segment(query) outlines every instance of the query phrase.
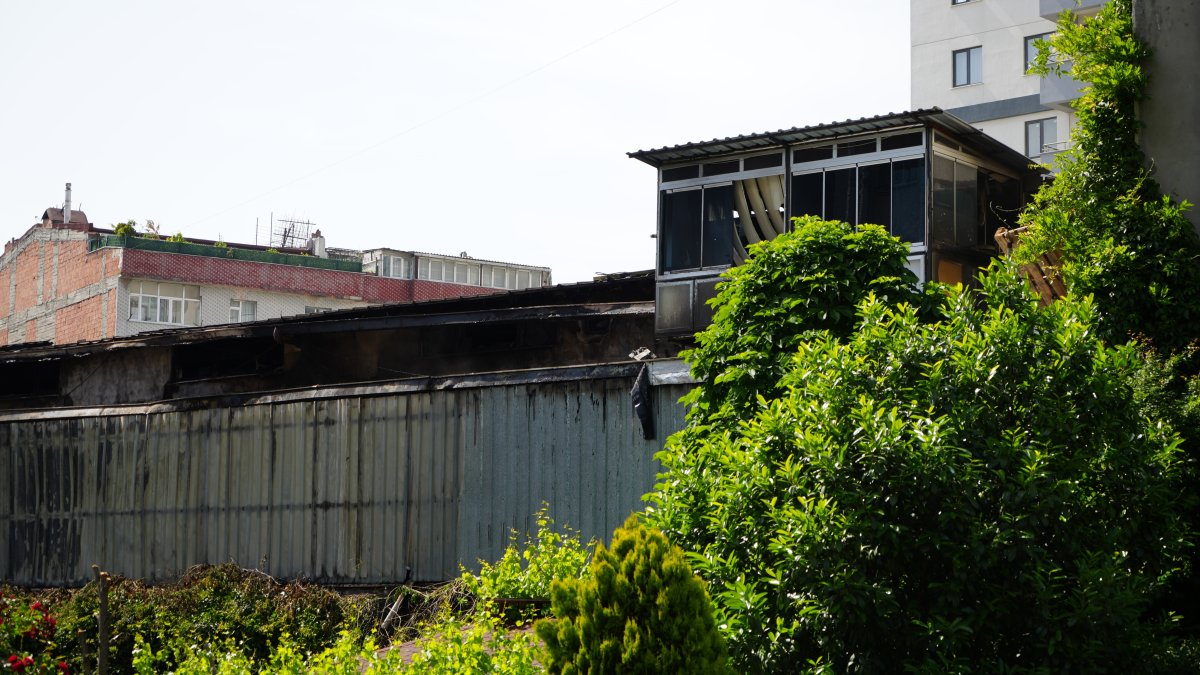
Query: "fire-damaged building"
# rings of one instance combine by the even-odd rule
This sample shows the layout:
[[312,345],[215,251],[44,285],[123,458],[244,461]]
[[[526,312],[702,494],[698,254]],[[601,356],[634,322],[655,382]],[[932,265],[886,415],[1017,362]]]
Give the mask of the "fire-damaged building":
[[447,580],[479,559],[495,559],[507,543],[510,529],[531,530],[533,514],[546,504],[551,516],[591,537],[608,537],[653,486],[664,439],[683,425],[681,398],[694,384],[676,354],[711,317],[707,304],[721,271],[744,260],[747,246],[787,231],[790,215],[812,214],[856,223],[879,222],[910,244],[910,265],[919,278],[969,282],[996,249],[988,234],[1014,214],[1040,177],[1023,158],[941,111],[929,110],[641,151],[631,155],[656,167],[660,194],[657,269],[602,276],[592,282],[192,328],[176,328],[71,344],[25,343],[0,348],[0,507],[0,578],[26,585],[81,584],[91,577],[91,565],[151,581],[169,579],[195,563],[233,560],[279,577],[348,584]]

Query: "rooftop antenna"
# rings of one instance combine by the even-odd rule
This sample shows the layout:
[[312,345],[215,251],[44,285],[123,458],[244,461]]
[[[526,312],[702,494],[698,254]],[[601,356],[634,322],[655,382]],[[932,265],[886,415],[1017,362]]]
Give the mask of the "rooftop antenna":
[[63,208],[63,223],[69,225],[72,217],[71,204],[71,200],[72,184],[68,181],[65,186],[65,200]]

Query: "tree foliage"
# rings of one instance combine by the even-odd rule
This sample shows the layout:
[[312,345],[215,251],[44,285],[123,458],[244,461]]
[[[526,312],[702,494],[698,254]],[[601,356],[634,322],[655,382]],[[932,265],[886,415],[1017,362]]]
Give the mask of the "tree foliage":
[[693,674],[726,673],[724,645],[714,623],[711,605],[703,584],[693,574],[680,549],[671,545],[660,532],[646,527],[632,514],[622,528],[616,530],[610,549],[598,544],[591,566],[591,578],[555,581],[550,592],[555,619],[539,622],[535,629],[547,646],[549,672],[555,673],[689,673]]
[[1096,17],[1081,24],[1064,12],[1055,35],[1041,49],[1032,72],[1040,75],[1065,74],[1085,83],[1074,109],[1079,119],[1071,134],[1072,147],[1055,158],[1056,179],[1037,193],[1034,203],[1022,216],[1021,223],[1031,228],[1017,254],[1026,261],[1049,250],[1063,253],[1061,272],[1071,293],[1096,297],[1098,328],[1113,342],[1122,342],[1132,336],[1163,350],[1180,350],[1200,337],[1200,240],[1183,214],[1191,205],[1172,203],[1147,173],[1138,140],[1137,105],[1145,99],[1147,76],[1142,66],[1150,52],[1134,35],[1130,0],[1112,0]]
[[[659,456],[664,466],[648,518],[693,555],[693,566],[710,584],[736,667],[743,672],[965,672],[984,665],[994,672],[1150,670],[1163,645],[1165,622],[1153,604],[1180,566],[1186,539],[1178,437],[1169,425],[1146,418],[1132,401],[1141,357],[1131,346],[1109,347],[1094,330],[1096,307],[1087,299],[1065,301],[1044,309],[1012,270],[1003,266],[982,277],[980,291],[932,289],[925,311],[870,294],[843,326],[797,334],[786,354],[707,353],[704,357],[735,371],[743,361],[777,363],[783,372],[769,384],[708,369],[695,399],[715,402],[704,413],[695,413]],[[759,249],[756,273],[774,279],[805,275],[807,255],[771,256],[772,242]],[[717,307],[727,306],[748,282],[723,287]],[[760,330],[760,326],[723,325],[712,333]],[[782,342],[765,337],[755,343],[763,350],[782,349]],[[718,323],[733,320],[736,313],[718,311]],[[736,417],[722,399],[744,406]],[[729,349],[743,350],[744,341],[729,340]],[[725,382],[754,385],[741,392]],[[831,278],[844,271],[830,264]]]

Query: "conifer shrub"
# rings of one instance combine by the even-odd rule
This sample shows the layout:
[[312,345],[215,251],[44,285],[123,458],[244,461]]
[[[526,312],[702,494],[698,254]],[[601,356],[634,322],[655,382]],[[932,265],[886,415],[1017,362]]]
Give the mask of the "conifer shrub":
[[548,649],[547,669],[553,673],[728,673],[723,642],[714,622],[711,605],[703,583],[693,575],[682,550],[670,544],[661,532],[643,525],[634,514],[616,531],[610,549],[598,544],[591,565],[591,578],[555,581],[550,594],[555,619],[538,622],[535,630]]

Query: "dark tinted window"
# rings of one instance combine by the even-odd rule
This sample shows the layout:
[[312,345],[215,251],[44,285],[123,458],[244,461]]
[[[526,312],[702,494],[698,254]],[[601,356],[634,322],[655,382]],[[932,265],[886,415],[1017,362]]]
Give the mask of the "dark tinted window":
[[721,162],[702,165],[702,171],[704,176],[710,176],[734,173],[738,172],[740,169],[739,161],[735,161]]
[[792,177],[792,209],[791,216],[797,216],[808,215],[823,216],[823,173],[813,173],[796,175]]
[[892,162],[892,234],[909,243],[924,243],[925,215],[925,162],[923,158]]
[[702,191],[697,189],[663,194],[662,213],[662,225],[660,233],[660,259],[663,271],[668,271],[697,268],[700,264],[701,239],[699,229],[701,214]]
[[891,163],[884,163],[858,167],[858,222],[878,224],[886,229],[890,227],[891,205]]
[[699,168],[696,164],[691,166],[678,167],[662,169],[662,182],[668,182],[699,177]]
[[901,134],[885,137],[880,140],[882,150],[892,150],[910,147],[916,147],[921,145],[923,141],[923,136],[921,132],[913,132],[911,133]]
[[939,156],[935,156],[932,161],[932,200],[931,233],[932,238],[935,242],[945,244],[953,244],[955,240],[954,231],[954,160]]
[[855,176],[856,168],[850,168],[825,171],[825,219],[830,220],[838,220],[856,225],[855,216],[856,195]]
[[704,213],[702,262],[703,266],[729,265],[732,261],[732,251],[731,240],[734,230],[733,201],[733,185],[704,188]]
[[980,242],[981,218],[978,178],[978,172],[974,167],[956,161],[954,170],[955,184],[955,221],[956,243],[961,246],[975,245]]
[[842,142],[838,144],[838,156],[841,157],[872,153],[876,151],[877,147],[877,139],[872,138],[867,140]]
[[833,145],[822,146],[796,149],[793,153],[793,163],[803,163],[831,159],[833,156]]
[[783,161],[783,157],[781,153],[751,157],[743,160],[744,169],[748,171],[751,170],[778,167],[782,166]]

